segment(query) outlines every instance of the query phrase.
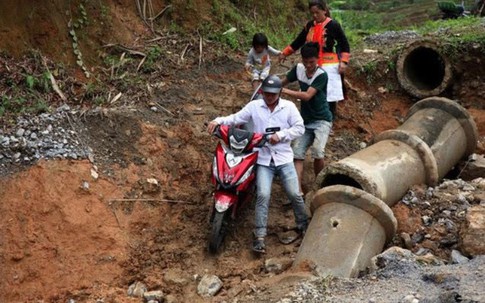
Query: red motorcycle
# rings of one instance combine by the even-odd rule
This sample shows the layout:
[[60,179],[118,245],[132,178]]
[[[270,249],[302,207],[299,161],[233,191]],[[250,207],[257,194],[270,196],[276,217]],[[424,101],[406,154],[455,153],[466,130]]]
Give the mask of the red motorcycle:
[[215,186],[214,197],[214,205],[212,209],[211,222],[212,225],[209,242],[209,251],[216,254],[222,243],[231,223],[237,216],[237,214],[243,206],[253,198],[254,194],[256,162],[258,157],[258,151],[252,150],[256,147],[262,147],[269,139],[268,133],[273,133],[279,130],[279,128],[268,128],[266,134],[254,133],[244,130],[234,126],[220,125],[214,130],[213,135],[220,139],[216,149],[212,166],[212,182]]

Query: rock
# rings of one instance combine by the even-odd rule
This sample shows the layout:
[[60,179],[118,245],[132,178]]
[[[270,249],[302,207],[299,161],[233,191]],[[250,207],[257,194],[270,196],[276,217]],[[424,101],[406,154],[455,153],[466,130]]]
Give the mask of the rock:
[[419,256],[416,257],[416,261],[420,263],[432,265],[444,265],[444,264],[443,260],[442,260],[431,253],[427,252],[425,255]]
[[467,212],[465,218],[465,223],[460,232],[461,244],[461,250],[467,255],[473,256],[485,254],[485,205],[475,205],[477,206],[470,207]]
[[180,300],[175,296],[170,294],[165,297],[165,303],[177,303],[182,301]]
[[9,146],[10,144],[10,138],[8,137],[3,137],[2,140],[2,145],[5,146]]
[[473,154],[474,155],[470,156],[470,160],[466,162],[459,164],[458,169],[462,170],[461,171],[460,176],[461,179],[468,181],[481,177],[485,176],[485,156],[481,155]]
[[411,250],[413,246],[413,243],[409,234],[407,233],[401,233],[401,238],[403,241],[405,248]]
[[290,258],[286,258],[282,257],[284,258],[271,258],[266,260],[265,263],[265,270],[270,273],[274,273],[278,274],[284,271],[289,268],[292,264],[292,260]]
[[413,295],[409,295],[405,296],[402,300],[399,301],[402,303],[419,303],[419,300]]
[[379,87],[378,89],[379,93],[384,94],[388,92],[388,90],[387,89],[383,87]]
[[427,226],[431,224],[432,220],[429,216],[422,216],[422,220],[423,224]]
[[218,277],[214,275],[204,275],[199,283],[197,288],[197,292],[200,296],[205,297],[211,297],[215,295],[222,288],[223,284],[219,277]]
[[91,175],[94,180],[97,180],[99,176],[99,175],[96,171],[95,169],[91,169]]
[[156,194],[160,192],[161,188],[161,186],[158,180],[154,178],[146,178],[148,179],[138,181],[142,188],[143,193],[146,194]]
[[180,270],[172,269],[168,269],[165,273],[163,277],[163,281],[169,285],[174,286],[186,286],[189,282],[189,278],[184,276],[184,272]]
[[477,187],[478,189],[485,190],[485,178],[481,177],[479,178],[477,178],[471,181],[471,183]]
[[451,254],[451,258],[450,262],[453,264],[460,264],[465,263],[469,261],[469,259],[461,254],[460,252],[456,250],[452,250]]
[[127,292],[128,296],[133,297],[137,297],[142,298],[145,292],[147,292],[147,289],[145,285],[141,282],[136,282],[132,284],[129,287]]
[[25,129],[21,128],[17,130],[16,135],[18,137],[23,137],[24,133],[25,133]]
[[371,259],[371,271],[375,271],[381,268],[386,267],[389,263],[405,261],[415,261],[416,257],[410,250],[405,249],[395,246],[393,246],[382,253],[376,256]]
[[87,181],[83,181],[81,187],[83,190],[88,191],[89,191],[90,186],[88,182]]
[[164,295],[162,291],[158,290],[156,291],[149,291],[144,293],[143,296],[146,301],[164,302]]

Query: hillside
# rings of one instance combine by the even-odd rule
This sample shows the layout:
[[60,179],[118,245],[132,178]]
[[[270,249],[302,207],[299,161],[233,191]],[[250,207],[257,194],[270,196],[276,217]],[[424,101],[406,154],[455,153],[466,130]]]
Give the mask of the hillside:
[[[484,299],[483,256],[468,256],[472,261],[451,266],[452,251],[464,251],[459,239],[468,209],[482,206],[485,188],[483,177],[472,180],[454,180],[461,171],[453,171],[435,187],[418,184],[392,209],[398,220],[399,231],[385,248],[395,246],[410,250],[373,273],[362,273],[362,277],[349,279],[314,276],[310,266],[299,272],[288,268],[298,251],[302,239],[283,245],[280,235],[294,227],[292,210],[282,204],[286,201],[280,183],[275,184],[270,211],[268,254],[257,257],[250,252],[254,211],[252,205],[242,213],[219,254],[211,255],[207,250],[213,187],[210,182],[211,164],[216,141],[206,133],[206,124],[217,116],[232,113],[246,104],[251,96],[251,88],[243,66],[250,36],[257,30],[268,30],[277,46],[284,46],[307,18],[306,1],[228,1],[222,0],[202,1],[54,0],[49,2],[5,1],[0,3],[0,122],[0,210],[2,217],[0,224],[0,302],[106,303],[177,302],[420,302],[477,302]],[[482,33],[485,25],[477,21],[471,31],[451,23],[427,35],[405,32],[385,32],[370,36],[355,48],[346,81],[349,98],[341,103],[326,152],[327,165],[372,145],[379,133],[398,127],[417,100],[400,87],[396,74],[396,62],[401,51],[414,40],[425,38],[444,42],[451,58],[462,56],[464,60],[452,60],[456,78],[442,95],[459,102],[472,116],[478,128],[477,156],[485,154],[485,131],[484,42],[471,40],[469,34]],[[205,275],[216,275],[223,287],[212,298],[200,295],[199,287]],[[388,10],[411,21],[412,6],[399,1],[401,10]],[[308,192],[314,185],[310,162],[308,158],[304,188]],[[384,1],[374,1],[375,13],[385,13]],[[273,72],[283,74],[289,67],[275,64]],[[426,10],[413,14],[426,17],[432,5],[426,0]],[[156,291],[151,300],[141,297],[147,291]],[[222,34],[232,27],[238,30],[232,35]],[[299,57],[293,56],[288,64],[296,62]],[[470,164],[465,158],[460,167]]]

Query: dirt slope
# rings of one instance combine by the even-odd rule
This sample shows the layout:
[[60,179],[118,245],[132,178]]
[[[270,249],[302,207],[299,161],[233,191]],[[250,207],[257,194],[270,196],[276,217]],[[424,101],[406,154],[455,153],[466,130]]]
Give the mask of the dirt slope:
[[[294,225],[292,212],[280,204],[284,199],[277,184],[270,209],[268,253],[264,258],[256,258],[250,251],[253,209],[249,208],[241,217],[235,230],[228,236],[223,251],[217,256],[208,255],[206,248],[212,187],[209,181],[211,158],[215,143],[205,132],[205,123],[218,115],[231,113],[242,107],[250,96],[250,86],[242,70],[244,54],[226,54],[205,41],[203,62],[193,46],[182,64],[178,64],[183,48],[193,40],[177,44],[177,50],[149,74],[136,74],[137,59],[123,67],[142,80],[141,88],[152,87],[153,95],[128,88],[120,102],[108,109],[88,110],[80,106],[71,116],[71,121],[64,121],[65,128],[79,132],[79,140],[92,149],[92,159],[41,161],[33,166],[11,165],[12,171],[21,171],[1,177],[0,182],[0,264],[0,302],[100,302],[143,302],[140,298],[127,297],[127,289],[134,281],[142,281],[151,290],[161,290],[175,302],[219,302],[235,300],[252,289],[265,289],[267,283],[279,283],[277,279],[269,279],[263,268],[265,260],[272,258],[293,258],[298,250],[299,241],[288,245],[280,244],[275,233]],[[401,91],[379,92],[380,82],[369,83],[355,67],[349,73],[349,98],[340,107],[340,116],[334,126],[336,133],[328,144],[327,161],[336,161],[358,150],[362,142],[371,145],[374,135],[397,126],[415,101]],[[204,299],[197,295],[198,278],[207,273],[219,276],[225,282],[222,290],[214,299]],[[467,91],[470,101],[467,105],[478,126],[480,134],[479,152],[484,153],[485,129],[485,111],[480,98]],[[398,217],[403,221],[409,221],[409,214],[405,211]],[[307,188],[311,185],[312,174],[306,174],[305,180]],[[160,186],[153,187],[147,180],[155,177]],[[450,251],[439,248],[433,254],[446,254]],[[53,2],[42,9],[59,9]],[[132,6],[129,2],[118,1],[114,4]],[[420,215],[412,214],[415,221]],[[285,71],[282,66],[276,72]]]

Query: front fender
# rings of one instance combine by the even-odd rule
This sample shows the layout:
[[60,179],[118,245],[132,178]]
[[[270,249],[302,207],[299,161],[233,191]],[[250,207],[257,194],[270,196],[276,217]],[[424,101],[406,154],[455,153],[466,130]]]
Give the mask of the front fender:
[[226,192],[215,192],[214,197],[214,201],[215,209],[219,212],[224,212],[237,202],[238,197],[234,194]]

